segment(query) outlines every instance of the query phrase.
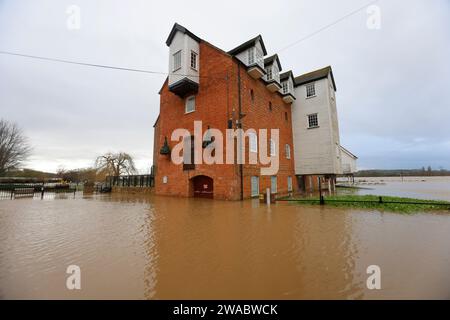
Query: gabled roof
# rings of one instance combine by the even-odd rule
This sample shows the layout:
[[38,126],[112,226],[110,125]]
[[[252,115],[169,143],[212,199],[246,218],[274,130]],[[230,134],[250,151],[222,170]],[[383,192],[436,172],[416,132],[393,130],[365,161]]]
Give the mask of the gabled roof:
[[286,80],[290,77],[294,80],[293,72],[290,70],[280,74],[280,81],[282,81]]
[[177,32],[181,32],[188,35],[195,40],[199,42],[201,42],[201,39],[184,27],[180,25],[177,23],[175,23],[166,41],[166,45],[169,47],[176,33]]
[[264,59],[264,66],[270,65],[274,63],[276,61],[278,65],[279,71],[283,70],[282,69],[281,64],[279,58],[277,54],[275,54],[271,56]]
[[332,75],[331,76],[333,86],[335,91],[337,90],[336,87],[331,66],[327,66],[327,67],[310,72],[294,78],[294,85],[297,86],[328,77],[328,74]]
[[340,146],[341,150],[348,154],[350,156],[354,158],[354,159],[358,159],[358,157],[356,156],[348,150],[341,145]]
[[247,41],[233,49],[229,51],[228,50],[228,54],[235,55],[249,48],[250,47],[255,46],[257,41],[259,41],[261,45],[263,51],[263,55],[267,55],[267,52],[261,35],[259,35]]

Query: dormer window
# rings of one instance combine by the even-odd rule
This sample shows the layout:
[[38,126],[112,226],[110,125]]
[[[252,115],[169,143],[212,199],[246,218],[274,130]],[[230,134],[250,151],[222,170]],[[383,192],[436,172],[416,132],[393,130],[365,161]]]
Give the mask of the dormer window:
[[272,80],[272,68],[271,66],[267,68],[266,69],[266,77],[267,81],[268,81]]
[[255,47],[252,47],[248,49],[248,65],[251,65],[255,63]]
[[288,81],[286,81],[282,83],[282,90],[283,94],[285,94],[289,93],[289,88]]
[[190,61],[190,65],[192,69],[197,70],[197,62],[198,54],[196,52],[192,51],[191,52]]
[[181,55],[182,51],[180,50],[173,54],[173,72],[174,72],[181,68]]

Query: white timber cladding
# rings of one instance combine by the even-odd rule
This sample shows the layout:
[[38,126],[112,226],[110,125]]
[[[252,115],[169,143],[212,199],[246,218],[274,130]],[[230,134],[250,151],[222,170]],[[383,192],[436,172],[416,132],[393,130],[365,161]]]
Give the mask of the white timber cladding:
[[341,148],[341,149],[342,169],[344,174],[349,174],[353,173],[357,171],[356,157],[355,157],[347,152],[347,151]]
[[[199,84],[199,64],[200,60],[199,43],[186,34],[177,31],[170,45],[169,50],[169,80],[168,82],[169,86],[184,78],[187,78]],[[193,69],[191,66],[191,53],[193,50],[197,55],[197,68]],[[181,64],[180,68],[175,68],[176,59],[175,54],[180,51],[181,59]]]
[[[292,114],[292,118],[294,149],[295,169],[296,175],[321,174],[342,174],[341,155],[339,136],[339,131],[334,89],[331,83],[331,76],[314,81],[315,85],[315,97],[306,97],[306,88],[305,84],[295,87],[294,91],[296,99],[293,103],[291,110]],[[312,114],[318,114],[319,127],[309,128],[308,115]]]
[[255,64],[259,65],[263,70],[264,68],[264,63],[263,61],[264,59],[262,47],[260,41],[256,41],[255,46],[251,47],[248,49],[243,51],[236,55],[236,58],[242,62],[247,66],[251,66],[249,65]]

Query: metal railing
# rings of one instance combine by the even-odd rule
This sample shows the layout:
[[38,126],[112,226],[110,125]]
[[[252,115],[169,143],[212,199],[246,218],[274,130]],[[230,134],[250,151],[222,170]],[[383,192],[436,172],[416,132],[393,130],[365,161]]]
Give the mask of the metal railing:
[[106,176],[106,185],[109,187],[154,187],[154,177],[151,173],[146,175],[136,175],[114,176]]

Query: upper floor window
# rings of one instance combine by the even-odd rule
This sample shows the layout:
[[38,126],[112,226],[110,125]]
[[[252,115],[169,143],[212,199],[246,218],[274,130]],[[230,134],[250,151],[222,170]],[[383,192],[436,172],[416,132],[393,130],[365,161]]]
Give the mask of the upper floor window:
[[272,111],[272,104],[273,103],[269,102],[269,111]]
[[190,61],[190,65],[192,69],[197,70],[197,65],[198,61],[197,63],[198,54],[196,52],[192,51],[191,52]]
[[267,67],[269,68],[266,68],[266,77],[267,81],[268,81],[272,80],[273,76],[272,72],[272,68],[271,67]]
[[254,102],[254,93],[253,89],[250,89],[250,93],[251,101]]
[[290,145],[288,144],[286,144],[285,147],[286,158],[289,159],[291,158],[291,154]]
[[186,97],[185,108],[185,113],[189,113],[195,111],[195,96],[191,96],[187,98]]
[[316,95],[315,88],[315,83],[313,82],[314,83],[310,83],[306,84],[306,97],[312,97]]
[[286,81],[282,83],[282,90],[283,94],[287,94],[289,92],[289,88],[288,81]]
[[254,47],[250,47],[248,50],[248,64],[251,65],[255,63],[255,49]]
[[285,120],[288,121],[288,114],[289,113],[285,112]]
[[276,154],[276,148],[275,141],[272,139],[270,139],[270,156],[275,156]]
[[249,140],[249,148],[250,152],[256,152],[258,151],[257,140],[257,135],[255,133],[251,132],[248,134]]
[[312,114],[308,115],[308,127],[311,128],[318,127],[318,114]]
[[181,50],[173,54],[173,71],[175,71],[181,68]]

